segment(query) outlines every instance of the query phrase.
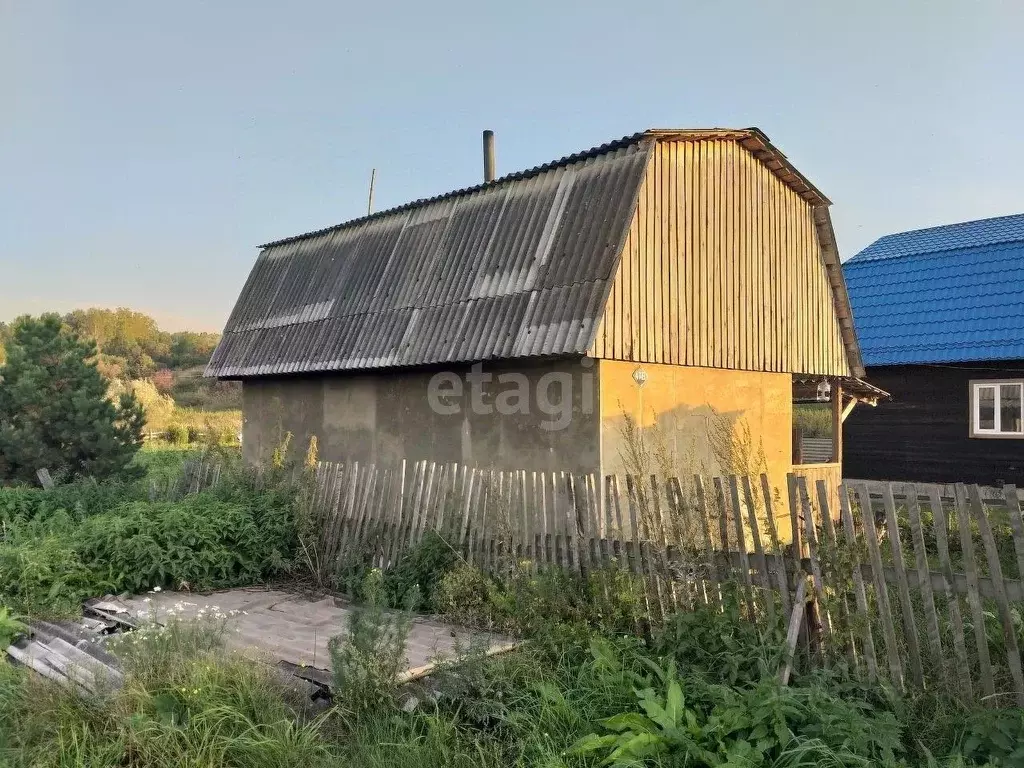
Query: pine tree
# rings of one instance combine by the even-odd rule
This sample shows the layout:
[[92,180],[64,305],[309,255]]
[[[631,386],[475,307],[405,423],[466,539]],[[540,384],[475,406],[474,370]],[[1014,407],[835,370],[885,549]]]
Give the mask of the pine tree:
[[47,468],[55,478],[93,477],[99,479],[134,473],[128,466],[141,444],[144,419],[142,407],[131,394],[122,395],[117,405],[106,398],[107,383],[96,368],[96,346],[63,324],[59,315],[49,314],[36,318],[24,317],[15,322],[6,350],[7,360],[0,370],[0,482],[34,482],[38,468]]

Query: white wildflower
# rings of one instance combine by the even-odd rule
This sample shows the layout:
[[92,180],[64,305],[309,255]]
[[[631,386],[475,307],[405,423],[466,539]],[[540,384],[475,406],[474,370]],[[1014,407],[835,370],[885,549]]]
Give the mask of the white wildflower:
[[162,591],[162,587],[158,586],[155,586],[151,592],[158,593]]

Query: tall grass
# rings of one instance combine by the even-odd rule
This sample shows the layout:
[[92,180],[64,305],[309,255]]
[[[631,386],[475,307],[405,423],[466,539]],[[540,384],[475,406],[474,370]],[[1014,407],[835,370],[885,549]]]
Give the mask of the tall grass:
[[[125,655],[126,673],[124,686],[91,699],[69,692],[24,671],[5,666],[0,669],[0,764],[14,766],[312,766],[327,765],[333,749],[321,731],[325,723],[305,707],[298,689],[279,678],[273,668],[209,646],[209,629],[180,627],[166,635],[158,631],[135,641],[135,653]],[[162,662],[154,666],[149,650]]]
[[[704,609],[688,622],[694,636],[671,632],[649,644],[638,639],[563,628],[532,640],[513,653],[488,659],[474,653],[463,663],[444,665],[432,680],[406,688],[402,695],[387,689],[355,718],[343,702],[321,713],[312,707],[298,681],[281,677],[271,665],[223,650],[224,623],[217,621],[145,629],[108,646],[124,661],[124,686],[87,699],[15,668],[0,665],[0,764],[7,766],[282,766],[423,767],[596,766],[606,758],[604,734],[631,743],[630,729],[650,729],[638,744],[659,740],[646,759],[615,764],[671,766],[883,766],[913,768],[936,765],[1011,766],[1024,733],[1024,719],[1014,710],[983,717],[963,711],[955,724],[936,702],[908,701],[839,675],[818,673],[780,689],[756,635],[738,628],[733,618]],[[697,647],[718,633],[738,637],[729,654],[742,657],[736,668],[746,671],[728,681],[720,674],[721,659],[714,649]],[[943,722],[941,734],[921,728],[924,717]],[[951,754],[951,762],[929,762],[928,754]],[[411,697],[420,703],[412,712],[402,708]],[[578,745],[596,743],[599,748],[582,752]],[[677,697],[679,710],[665,706]]]

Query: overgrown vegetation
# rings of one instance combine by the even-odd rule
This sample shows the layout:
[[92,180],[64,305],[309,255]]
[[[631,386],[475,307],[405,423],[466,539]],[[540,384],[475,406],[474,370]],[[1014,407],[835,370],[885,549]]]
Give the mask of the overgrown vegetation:
[[[734,610],[699,609],[648,640],[580,625],[549,625],[513,653],[489,658],[472,651],[464,662],[443,666],[430,682],[400,690],[392,683],[400,662],[404,617],[372,606],[354,616],[347,635],[332,642],[337,692],[335,706],[316,715],[294,679],[278,678],[272,667],[222,650],[223,620],[146,628],[120,638],[107,647],[122,658],[127,673],[123,687],[86,700],[12,666],[0,670],[0,760],[11,766],[88,765],[369,766],[561,766],[632,765],[754,768],[758,766],[1019,766],[1024,727],[1021,710],[970,713],[932,695],[906,700],[881,687],[864,685],[838,671],[802,676],[785,688],[775,681],[780,651],[775,637],[744,623]],[[706,642],[713,637],[734,639],[727,649],[717,651]],[[732,659],[731,672],[722,672],[723,655]]]
[[218,640],[222,631],[218,626],[180,627],[173,625],[164,631],[140,632],[127,647],[114,648],[123,657],[127,671],[124,687],[90,698],[66,691],[22,670],[5,664],[0,669],[0,764],[15,766],[292,766],[304,768],[327,764],[330,747],[323,734],[323,724],[306,709],[298,692],[275,675],[273,668],[223,651]]
[[[108,592],[139,591],[155,587],[204,589],[256,583],[290,573],[295,563],[297,496],[291,468],[282,467],[258,473],[229,460],[223,467],[224,480],[215,487],[182,498],[151,500],[149,479],[104,483],[81,481],[47,490],[27,488],[0,489],[0,603],[28,616],[75,612],[83,599]],[[160,451],[150,469],[168,475],[180,468],[184,452]]]
[[[333,707],[316,714],[296,681],[221,647],[226,627],[220,620],[145,628],[118,638],[107,646],[124,660],[125,685],[86,699],[8,665],[0,665],[0,764],[16,766],[80,765],[379,766],[532,766],[579,768],[601,765],[703,766],[873,766],[939,768],[1021,765],[1024,713],[1017,709],[971,711],[942,689],[903,697],[881,685],[867,685],[839,663],[811,673],[798,669],[788,687],[778,685],[784,627],[749,623],[727,584],[721,607],[701,607],[650,625],[645,586],[623,563],[581,575],[501,554],[491,576],[470,563],[438,533],[429,533],[386,571],[374,570],[372,556],[357,557],[328,586],[342,587],[362,600],[348,627],[330,642],[336,695]],[[0,646],[20,633],[22,616],[75,612],[82,599],[109,591],[250,584],[283,576],[305,577],[312,564],[299,542],[311,498],[308,470],[317,462],[313,444],[301,468],[288,465],[286,443],[262,472],[247,470],[226,451],[219,485],[189,496],[151,499],[151,479],[172,477],[195,451],[169,448],[142,451],[135,462],[147,479],[73,482],[50,489],[0,488]],[[443,665],[429,682],[397,687],[413,607],[454,621],[524,637],[519,650],[492,658],[472,647],[465,662]]]
[[[410,611],[390,611],[386,608],[384,588],[381,571],[375,570],[367,574],[361,590],[363,602],[353,607],[347,632],[331,639],[329,645],[334,681],[334,695],[346,718],[360,718],[386,700],[394,689],[398,675],[403,671],[406,643],[411,625]],[[406,597],[407,605],[413,605],[417,599],[415,588]]]

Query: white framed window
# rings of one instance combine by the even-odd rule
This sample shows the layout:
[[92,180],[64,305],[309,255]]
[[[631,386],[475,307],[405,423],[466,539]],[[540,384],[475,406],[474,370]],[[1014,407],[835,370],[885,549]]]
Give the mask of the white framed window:
[[981,380],[970,382],[971,429],[970,436],[981,438],[1024,438],[1024,380]]

